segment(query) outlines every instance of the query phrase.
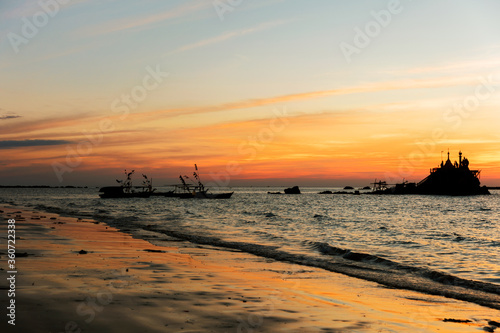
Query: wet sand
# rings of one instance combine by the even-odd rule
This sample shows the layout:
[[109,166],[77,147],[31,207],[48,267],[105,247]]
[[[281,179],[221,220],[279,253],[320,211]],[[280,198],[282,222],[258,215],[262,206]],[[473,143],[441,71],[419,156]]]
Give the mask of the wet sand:
[[[377,284],[313,268],[278,262],[235,251],[230,251],[173,240],[152,238],[156,246],[145,240],[135,238],[97,221],[77,219],[8,206],[0,207],[2,222],[0,299],[2,303],[0,332],[295,332],[478,332],[489,326],[488,321],[500,321],[500,311],[465,302],[410,291],[390,289]],[[9,325],[5,305],[8,300],[6,227],[8,218],[16,219],[16,326]]]

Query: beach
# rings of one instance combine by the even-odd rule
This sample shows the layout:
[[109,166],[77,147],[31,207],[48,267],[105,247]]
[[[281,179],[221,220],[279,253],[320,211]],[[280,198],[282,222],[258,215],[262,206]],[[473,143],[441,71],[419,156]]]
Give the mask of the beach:
[[24,208],[5,205],[0,208],[3,222],[2,240],[7,240],[7,221],[15,219],[15,269],[15,297],[8,296],[7,241],[2,241],[1,257],[2,267],[1,297],[3,305],[15,298],[15,325],[10,324],[4,305],[1,325],[2,332],[283,332],[475,332],[490,326],[491,322],[500,320],[500,311],[471,303],[409,291],[388,288],[378,284],[315,268],[276,261],[237,251],[193,244],[167,237],[159,240],[155,234],[150,236],[158,246],[148,242],[148,234],[138,239],[99,221],[62,216]]

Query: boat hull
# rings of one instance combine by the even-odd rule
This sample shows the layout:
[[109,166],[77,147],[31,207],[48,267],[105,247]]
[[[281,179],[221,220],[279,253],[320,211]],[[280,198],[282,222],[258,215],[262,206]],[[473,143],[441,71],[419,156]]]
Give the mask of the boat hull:
[[177,193],[173,191],[168,191],[170,192],[156,192],[152,193],[152,196],[159,196],[168,197],[187,198],[192,198],[194,194],[190,193]]
[[150,193],[145,193],[139,192],[141,193],[133,193],[113,194],[109,194],[103,193],[99,194],[100,198],[148,198],[150,197]]
[[229,199],[232,195],[235,192],[219,193],[215,193],[199,192],[195,192],[197,193],[193,196],[196,198],[209,199]]
[[111,186],[107,187],[104,187],[99,190],[100,194],[99,193],[100,198],[146,198],[150,197],[152,192],[148,191],[136,192],[125,192],[123,187],[119,186]]

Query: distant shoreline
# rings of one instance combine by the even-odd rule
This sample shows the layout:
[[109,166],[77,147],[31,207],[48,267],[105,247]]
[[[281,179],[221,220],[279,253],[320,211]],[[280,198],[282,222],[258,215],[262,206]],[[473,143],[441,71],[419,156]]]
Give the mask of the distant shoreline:
[[64,186],[57,186],[39,185],[0,185],[0,188],[90,188],[87,186],[70,186],[72,185]]

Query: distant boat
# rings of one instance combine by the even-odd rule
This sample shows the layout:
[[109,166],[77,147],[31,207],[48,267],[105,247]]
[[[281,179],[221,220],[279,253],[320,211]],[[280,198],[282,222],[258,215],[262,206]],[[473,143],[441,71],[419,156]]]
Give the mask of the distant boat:
[[449,195],[462,196],[490,194],[486,186],[481,187],[479,178],[480,170],[473,170],[469,169],[469,162],[467,158],[462,158],[462,152],[459,152],[459,161],[451,162],[448,151],[448,158],[446,162],[442,161],[439,166],[430,170],[430,175],[417,183],[413,183],[404,181],[391,187],[384,181],[374,182],[374,191],[371,193],[378,194],[419,194],[442,195]]
[[113,186],[103,187],[99,189],[99,196],[102,198],[146,198],[150,197],[154,190],[152,188],[152,180],[148,179],[146,175],[143,174],[144,181],[143,182],[143,186],[132,186],[132,175],[134,174],[135,170],[128,172],[125,169],[125,173],[127,177],[125,180],[115,180],[122,185],[118,186]]
[[197,171],[198,171],[197,165],[195,163],[195,172],[192,173],[196,182],[193,186],[186,183],[186,181],[191,179],[187,176],[181,176],[179,177],[183,185],[179,185],[178,188],[182,189],[182,193],[185,195],[180,198],[187,198],[210,199],[230,199],[234,192],[214,193],[209,192],[201,181],[200,177]]
[[451,162],[448,151],[448,158],[446,162],[442,161],[440,166],[430,170],[430,175],[418,183],[416,185],[416,192],[420,194],[462,195],[469,195],[490,194],[486,186],[481,187],[479,178],[480,170],[469,170],[469,162],[467,158],[462,158],[462,153],[460,150],[459,155],[459,161]]

